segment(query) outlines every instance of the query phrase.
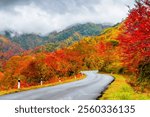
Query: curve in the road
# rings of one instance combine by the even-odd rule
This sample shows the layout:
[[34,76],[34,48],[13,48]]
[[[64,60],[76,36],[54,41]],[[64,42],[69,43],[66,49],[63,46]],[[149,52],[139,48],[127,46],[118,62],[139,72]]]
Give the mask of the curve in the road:
[[25,91],[17,93],[5,95],[4,96],[0,96],[0,100],[94,100],[101,95],[101,94],[108,86],[114,79],[112,76],[107,75],[103,74],[98,74],[97,72],[99,71],[85,71],[81,73],[83,73],[87,76],[85,79],[74,82],[69,83],[55,86],[42,88],[38,89],[31,90],[29,91]]

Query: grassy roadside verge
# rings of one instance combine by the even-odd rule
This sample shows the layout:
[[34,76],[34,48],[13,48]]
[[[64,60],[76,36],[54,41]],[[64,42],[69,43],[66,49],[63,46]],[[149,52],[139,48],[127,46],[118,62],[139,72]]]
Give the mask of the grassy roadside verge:
[[86,76],[84,75],[81,76],[77,78],[74,78],[60,82],[57,82],[49,84],[44,84],[41,86],[42,85],[28,87],[26,88],[17,89],[13,89],[8,91],[0,91],[0,96],[8,94],[15,93],[19,92],[24,91],[35,89],[47,87],[51,86],[55,86],[58,85],[72,82],[84,79]]
[[126,77],[129,77],[127,76],[115,74],[112,74],[112,75],[115,79],[115,80],[108,88],[104,93],[102,96],[102,97],[99,98],[99,100],[149,100],[150,98],[150,94],[146,93],[139,93],[135,92],[133,88],[126,82]]

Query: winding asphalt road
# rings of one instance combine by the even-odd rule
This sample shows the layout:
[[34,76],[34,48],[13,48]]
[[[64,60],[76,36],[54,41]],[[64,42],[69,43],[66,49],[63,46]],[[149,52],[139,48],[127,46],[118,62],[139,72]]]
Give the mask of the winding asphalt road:
[[0,96],[0,100],[94,100],[101,95],[101,94],[108,86],[114,79],[114,78],[108,75],[100,74],[96,73],[99,71],[85,71],[81,73],[87,74],[85,75],[87,76],[85,79],[74,82],[69,83],[55,86],[42,88],[38,89],[31,90],[29,91],[25,91],[17,93],[5,95],[4,96]]

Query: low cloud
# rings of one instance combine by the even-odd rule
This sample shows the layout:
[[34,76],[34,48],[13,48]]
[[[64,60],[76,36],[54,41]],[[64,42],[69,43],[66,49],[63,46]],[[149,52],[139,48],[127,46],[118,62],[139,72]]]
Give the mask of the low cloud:
[[88,22],[99,23],[110,23],[114,24],[119,22],[126,18],[129,9],[128,9],[127,5],[131,6],[131,8],[133,7],[134,3],[133,1],[125,0],[43,0],[0,0],[0,31],[7,30],[14,30],[18,32],[27,33],[40,33],[44,34],[55,30],[61,30],[67,27],[68,26],[78,23],[84,23]]

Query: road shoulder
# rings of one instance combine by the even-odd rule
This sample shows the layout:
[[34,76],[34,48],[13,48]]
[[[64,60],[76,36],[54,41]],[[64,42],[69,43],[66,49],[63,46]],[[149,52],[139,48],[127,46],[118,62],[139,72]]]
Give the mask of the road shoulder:
[[99,100],[147,100],[145,99],[149,100],[150,99],[150,95],[149,94],[139,93],[135,92],[133,88],[126,82],[126,78],[129,76],[127,76],[116,74],[112,74],[112,75],[115,79],[115,80],[108,88],[103,94],[102,97],[99,98]]

